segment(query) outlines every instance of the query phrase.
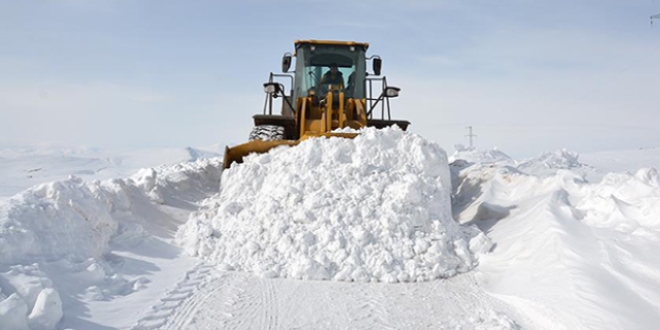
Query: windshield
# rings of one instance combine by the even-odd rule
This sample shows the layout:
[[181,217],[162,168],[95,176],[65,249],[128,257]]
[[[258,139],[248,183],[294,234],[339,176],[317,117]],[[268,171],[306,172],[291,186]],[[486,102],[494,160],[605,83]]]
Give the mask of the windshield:
[[305,46],[298,48],[296,72],[296,92],[297,96],[304,96],[308,95],[310,91],[315,91],[317,95],[321,95],[325,94],[329,91],[343,91],[346,97],[352,97],[359,98],[364,97],[364,50],[358,47],[332,46],[319,45],[315,47]]
[[318,93],[326,93],[330,90],[334,90],[343,91],[353,89],[349,81],[349,76],[353,81],[354,79],[355,66],[348,67],[326,66],[308,66],[304,69],[307,72],[305,84],[310,89],[314,89]]

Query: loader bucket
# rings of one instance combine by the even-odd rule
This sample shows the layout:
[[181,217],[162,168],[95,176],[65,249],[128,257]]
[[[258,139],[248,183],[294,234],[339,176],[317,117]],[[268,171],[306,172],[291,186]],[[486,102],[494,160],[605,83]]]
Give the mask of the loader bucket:
[[226,147],[224,155],[223,168],[226,169],[230,167],[233,162],[242,163],[244,157],[252,153],[266,153],[271,149],[282,145],[295,146],[300,142],[296,140],[284,140],[268,141],[255,140],[230,148]]
[[338,133],[328,132],[326,133],[309,133],[301,138],[300,140],[284,140],[268,141],[254,140],[231,148],[226,147],[224,155],[223,165],[223,169],[226,169],[230,167],[233,162],[242,163],[244,157],[252,153],[266,153],[271,149],[282,145],[295,146],[301,141],[311,137],[329,137],[354,138],[359,134],[355,133]]

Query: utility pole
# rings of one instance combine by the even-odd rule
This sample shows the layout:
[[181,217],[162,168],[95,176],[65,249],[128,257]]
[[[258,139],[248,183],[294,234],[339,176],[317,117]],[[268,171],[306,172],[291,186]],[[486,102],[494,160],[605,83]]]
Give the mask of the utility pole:
[[473,130],[472,126],[469,126],[465,128],[468,129],[468,134],[464,136],[469,137],[469,146],[471,150],[473,147],[473,137],[475,137],[478,135],[473,134]]

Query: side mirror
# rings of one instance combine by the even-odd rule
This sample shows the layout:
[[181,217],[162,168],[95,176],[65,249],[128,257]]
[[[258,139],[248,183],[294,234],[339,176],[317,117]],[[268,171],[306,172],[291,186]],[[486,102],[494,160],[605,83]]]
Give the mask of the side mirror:
[[290,53],[285,53],[282,59],[282,72],[287,73],[290,68],[292,61],[292,54]]
[[372,61],[372,68],[375,75],[378,76],[381,74],[382,62],[382,61],[379,57],[375,57]]
[[399,96],[400,88],[392,86],[387,86],[384,92],[384,96],[388,98],[394,98]]

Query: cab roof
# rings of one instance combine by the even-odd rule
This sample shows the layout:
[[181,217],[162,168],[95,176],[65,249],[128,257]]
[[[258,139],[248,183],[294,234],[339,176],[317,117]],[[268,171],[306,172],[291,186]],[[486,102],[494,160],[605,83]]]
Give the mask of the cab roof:
[[350,46],[357,46],[364,47],[365,51],[369,46],[369,44],[365,42],[343,41],[323,40],[317,40],[312,39],[308,40],[294,40],[294,44],[296,48],[300,45],[306,44],[315,45],[329,45]]

